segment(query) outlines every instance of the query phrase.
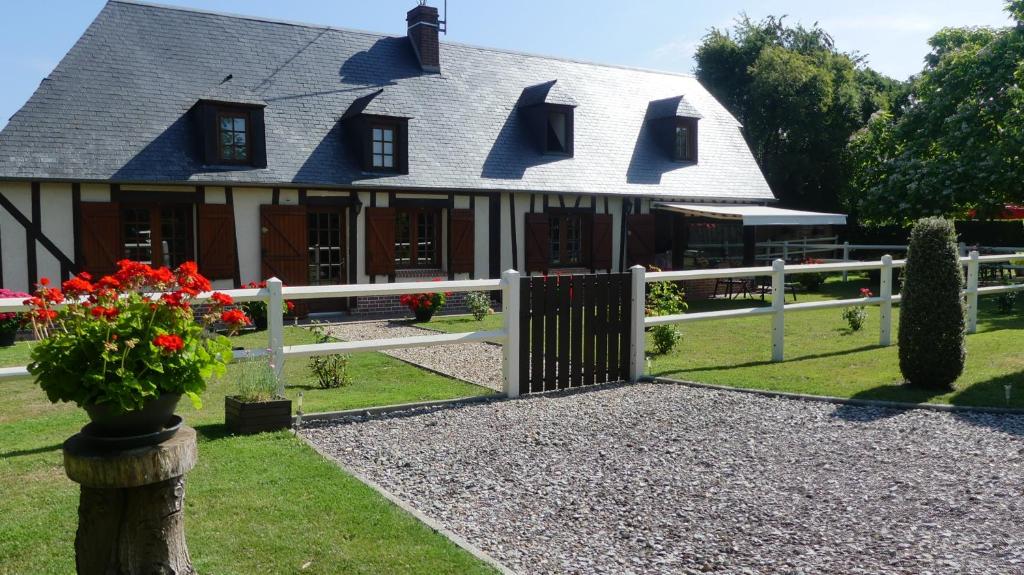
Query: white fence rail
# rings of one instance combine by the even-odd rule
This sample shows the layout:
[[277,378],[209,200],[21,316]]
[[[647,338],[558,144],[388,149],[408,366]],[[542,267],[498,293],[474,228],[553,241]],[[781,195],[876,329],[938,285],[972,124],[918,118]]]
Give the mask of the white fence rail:
[[[304,300],[324,298],[395,295],[429,292],[465,292],[502,290],[505,309],[503,329],[499,330],[340,342],[286,346],[283,337],[284,324],[282,314],[268,313],[267,348],[236,350],[234,360],[271,356],[278,382],[278,394],[284,394],[284,382],[281,376],[285,361],[289,358],[296,358],[417,347],[460,344],[485,341],[501,343],[518,340],[518,293],[519,273],[511,269],[503,273],[501,279],[322,286],[284,287],[281,281],[275,278],[268,280],[266,289],[250,289],[225,290],[236,302],[265,301],[269,310],[284,309],[284,300]],[[508,397],[518,396],[518,351],[515,346],[505,345],[503,358],[504,390]],[[0,298],[0,312],[18,312],[27,310],[22,298]],[[0,380],[19,378],[29,376],[26,366],[0,368]],[[197,302],[208,301],[213,292],[206,292],[195,298]]]
[[[645,360],[644,327],[745,317],[772,316],[772,361],[783,361],[785,317],[788,313],[853,306],[880,306],[879,344],[885,347],[892,344],[892,306],[902,298],[893,294],[893,269],[904,267],[907,262],[885,255],[880,260],[788,265],[781,259],[774,260],[772,266],[657,272],[649,273],[639,266],[631,268],[632,291],[630,379],[636,381],[640,378]],[[502,279],[330,286],[285,287],[275,278],[268,280],[266,289],[225,290],[237,302],[266,301],[269,309],[282,309],[286,300],[410,294],[427,291],[442,292],[503,291],[503,328],[498,330],[286,346],[283,339],[283,319],[281,314],[268,313],[268,347],[261,349],[248,349],[235,351],[235,360],[271,356],[275,368],[280,394],[285,390],[281,375],[285,361],[293,358],[405,348],[460,344],[485,341],[503,343],[503,390],[510,399],[519,395],[520,274],[512,269],[502,273]],[[771,277],[771,306],[644,317],[646,284],[651,282],[753,277]],[[878,296],[785,304],[786,276],[806,273],[881,270]],[[978,296],[1024,290],[1024,284],[978,287],[982,264],[999,264],[1022,258],[1024,254],[992,255],[980,256],[976,250],[959,260],[967,269],[965,294],[967,305],[967,329],[971,334],[977,330]],[[18,312],[28,310],[21,298],[0,299],[0,312]],[[30,376],[25,366],[0,368],[0,381]],[[204,293],[195,298],[201,302],[209,299],[213,293]]]
[[[886,254],[879,261],[786,265],[782,259],[776,259],[771,267],[759,267],[659,272],[647,273],[639,266],[632,268],[635,292],[649,282],[729,278],[771,277],[771,306],[645,317],[642,322],[645,327],[670,324],[772,315],[772,361],[782,361],[784,357],[784,329],[786,313],[854,306],[880,306],[879,344],[885,347],[892,344],[892,304],[900,302],[901,296],[893,294],[893,269],[904,267],[907,260],[894,260]],[[785,304],[785,287],[787,274],[860,271],[880,269],[880,283],[877,296],[870,297]],[[967,305],[967,332],[974,333],[977,327],[978,296],[1024,290],[1024,284],[1004,285],[979,287],[981,264],[999,264],[1022,258],[1024,254],[980,256],[977,251],[971,251],[968,257],[961,257],[960,262],[967,267],[966,287],[963,291]],[[633,362],[643,363],[643,345],[633,348]]]

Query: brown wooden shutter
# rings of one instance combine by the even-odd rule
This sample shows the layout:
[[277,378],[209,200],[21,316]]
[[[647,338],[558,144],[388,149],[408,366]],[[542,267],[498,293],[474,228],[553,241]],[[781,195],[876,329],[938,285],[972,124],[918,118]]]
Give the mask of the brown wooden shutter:
[[367,275],[389,275],[395,272],[395,225],[396,213],[394,208],[383,208],[369,207],[364,209],[366,225],[365,232],[366,265]]
[[526,259],[525,264],[527,273],[536,271],[547,273],[549,269],[550,243],[550,227],[548,215],[541,213],[526,213],[524,225],[525,253]]
[[85,271],[97,278],[114,273],[117,268],[116,262],[123,258],[123,246],[121,236],[120,207],[118,203],[105,203],[83,202],[79,204],[80,235],[78,239],[82,261],[76,262],[79,271]]
[[655,216],[651,214],[634,214],[626,216],[626,236],[627,262],[629,266],[638,265],[653,265],[655,253]]
[[198,204],[197,209],[197,224],[198,264],[201,273],[209,279],[234,279],[236,274],[236,242],[233,206],[224,204]]
[[288,285],[304,285],[308,283],[307,255],[308,257],[307,215],[305,206],[261,205],[261,241],[262,279],[276,277]]
[[450,215],[451,260],[450,265],[452,273],[474,273],[474,243],[475,239],[474,226],[474,211],[470,209],[451,209]]
[[592,218],[591,229],[591,268],[595,270],[611,270],[612,266],[612,234],[613,222],[611,214],[594,214]]

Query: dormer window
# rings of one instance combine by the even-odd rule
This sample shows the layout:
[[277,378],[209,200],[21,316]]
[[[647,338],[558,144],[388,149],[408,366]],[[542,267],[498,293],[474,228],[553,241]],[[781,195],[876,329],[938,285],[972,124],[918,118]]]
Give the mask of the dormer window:
[[345,135],[347,154],[358,163],[361,170],[372,176],[375,173],[396,174],[408,174],[408,151],[409,117],[396,116],[393,112],[401,103],[392,101],[382,88],[355,99],[343,115],[341,120]]
[[264,106],[258,104],[236,103],[208,100],[200,100],[193,110],[199,141],[199,151],[202,164],[208,166],[228,166],[237,170],[241,165],[262,168],[267,167],[264,115]]
[[517,103],[517,107],[523,123],[538,151],[543,154],[568,156],[572,157],[574,153],[573,136],[575,102],[564,87],[554,80],[528,87],[523,90]]
[[648,130],[664,154],[674,162],[693,163],[698,162],[698,125],[700,114],[682,95],[650,102],[645,118]]
[[249,132],[249,117],[248,113],[226,111],[218,113],[218,137],[217,135],[219,160],[224,163],[244,163],[249,160],[250,152],[248,136]]
[[395,156],[395,130],[393,126],[378,124],[371,126],[372,150],[372,165],[374,169],[392,170],[396,167]]

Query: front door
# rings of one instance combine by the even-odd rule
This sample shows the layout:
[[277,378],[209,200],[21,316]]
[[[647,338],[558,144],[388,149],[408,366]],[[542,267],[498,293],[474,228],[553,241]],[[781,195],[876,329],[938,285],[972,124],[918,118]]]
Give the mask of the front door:
[[[340,208],[310,208],[307,213],[307,251],[308,285],[338,285],[346,283],[347,266],[344,211]],[[335,311],[347,308],[347,298],[313,300],[309,302],[311,311]]]

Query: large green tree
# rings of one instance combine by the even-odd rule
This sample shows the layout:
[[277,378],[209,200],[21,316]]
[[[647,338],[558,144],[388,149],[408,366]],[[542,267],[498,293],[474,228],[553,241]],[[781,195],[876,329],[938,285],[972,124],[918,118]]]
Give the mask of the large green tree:
[[757,22],[742,15],[731,30],[711,29],[696,52],[698,78],[744,126],[744,135],[775,194],[788,206],[830,210],[839,208],[841,192],[847,178],[843,162],[848,140],[888,98],[887,94],[897,88],[898,83],[861,66],[859,57],[837,51],[830,36],[818,26],[787,25],[782,18],[770,17]]
[[929,40],[931,51],[926,58],[924,71],[913,79],[906,97],[874,116],[866,127],[855,136],[849,147],[850,184],[847,205],[863,219],[878,223],[904,223],[918,217],[932,215],[961,217],[972,211],[982,216],[998,214],[1006,203],[1024,203],[1024,8],[1024,0],[1013,0],[1006,5],[1017,25],[1004,28],[944,28]]

